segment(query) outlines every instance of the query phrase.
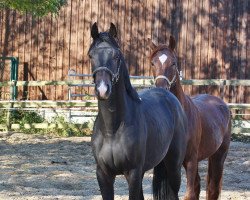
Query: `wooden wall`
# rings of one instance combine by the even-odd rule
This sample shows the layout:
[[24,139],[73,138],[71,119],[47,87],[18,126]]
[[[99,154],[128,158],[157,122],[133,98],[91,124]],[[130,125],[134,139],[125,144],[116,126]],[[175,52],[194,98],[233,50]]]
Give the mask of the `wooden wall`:
[[[250,79],[249,55],[250,55],[249,33],[250,15],[249,17],[250,3],[246,0],[226,0],[222,1],[212,0],[101,0],[68,0],[68,5],[62,8],[58,17],[49,16],[42,18],[35,18],[27,14],[22,15],[10,10],[0,10],[0,56],[18,56],[20,60],[19,71],[19,80],[68,80],[67,71],[73,69],[80,73],[91,73],[87,53],[91,42],[90,33],[90,27],[97,20],[100,30],[108,29],[111,21],[118,27],[121,46],[131,75],[151,75],[151,66],[148,58],[150,51],[147,41],[148,37],[159,43],[167,43],[170,34],[175,35],[177,42],[177,51],[179,58],[179,68],[183,71],[184,79]],[[67,99],[67,87],[57,86],[23,88],[19,92],[19,99]],[[227,87],[224,99],[228,102],[250,102],[249,87]],[[186,94],[195,94],[205,92],[218,95],[218,87],[197,87],[185,86]],[[6,65],[3,74],[3,80],[8,80],[10,75]],[[1,94],[1,99],[5,98]]]

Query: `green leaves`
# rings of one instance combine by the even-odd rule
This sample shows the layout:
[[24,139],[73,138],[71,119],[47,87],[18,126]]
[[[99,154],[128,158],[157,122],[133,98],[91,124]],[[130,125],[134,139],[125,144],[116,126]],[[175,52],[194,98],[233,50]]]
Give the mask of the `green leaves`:
[[7,8],[16,10],[22,13],[29,13],[35,16],[42,17],[48,15],[49,13],[54,14],[58,14],[61,7],[67,3],[67,0],[0,0],[0,8]]

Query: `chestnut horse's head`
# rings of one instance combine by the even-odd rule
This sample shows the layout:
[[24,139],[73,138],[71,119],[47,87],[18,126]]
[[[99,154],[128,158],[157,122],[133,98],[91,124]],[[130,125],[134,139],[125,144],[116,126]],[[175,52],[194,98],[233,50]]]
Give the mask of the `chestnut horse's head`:
[[163,44],[157,45],[154,42],[150,40],[151,43],[150,46],[153,51],[150,57],[150,60],[153,66],[152,68],[153,70],[153,75],[155,79],[155,83],[156,87],[161,87],[170,90],[171,86],[176,82],[179,77],[179,72],[177,66],[177,58],[175,52],[175,47],[176,43],[174,37],[170,36],[169,42],[169,46]]

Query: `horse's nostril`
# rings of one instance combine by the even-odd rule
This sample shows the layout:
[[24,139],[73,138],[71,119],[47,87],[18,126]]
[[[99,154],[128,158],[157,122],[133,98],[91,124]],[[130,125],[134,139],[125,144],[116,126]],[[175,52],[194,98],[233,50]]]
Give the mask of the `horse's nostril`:
[[107,89],[106,93],[107,95],[110,91],[110,86],[111,85],[107,84]]
[[95,86],[95,92],[98,98],[102,99],[106,99],[109,98],[111,91],[111,85],[108,83],[107,83],[103,80],[99,81]]

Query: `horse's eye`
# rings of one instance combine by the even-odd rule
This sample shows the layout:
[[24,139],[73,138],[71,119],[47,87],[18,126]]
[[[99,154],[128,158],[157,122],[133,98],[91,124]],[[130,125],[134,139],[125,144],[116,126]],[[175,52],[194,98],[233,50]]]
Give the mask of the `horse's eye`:
[[115,60],[118,60],[119,58],[119,54],[115,54],[114,57]]

